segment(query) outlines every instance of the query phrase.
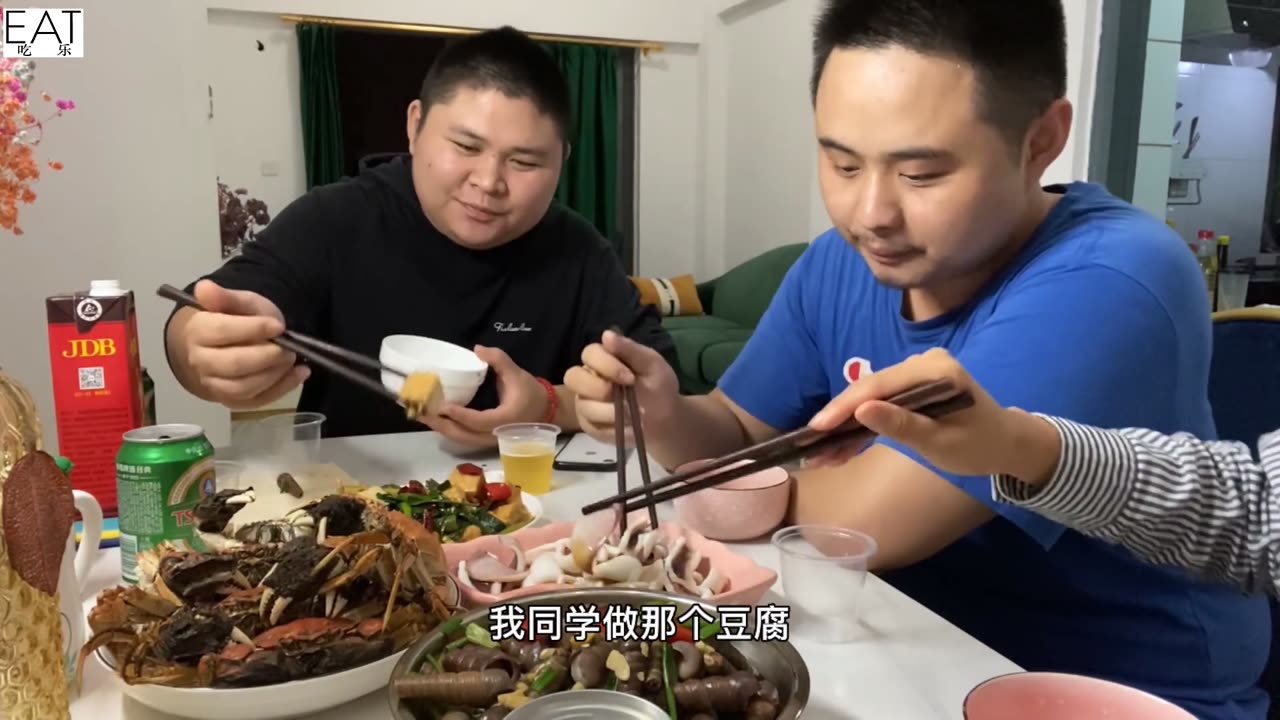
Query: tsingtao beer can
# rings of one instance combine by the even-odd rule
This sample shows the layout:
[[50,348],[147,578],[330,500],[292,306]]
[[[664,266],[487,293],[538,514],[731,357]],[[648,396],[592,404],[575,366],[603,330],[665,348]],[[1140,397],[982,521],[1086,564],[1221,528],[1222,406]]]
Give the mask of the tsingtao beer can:
[[191,424],[162,424],[142,427],[126,432],[116,459],[116,466],[122,577],[125,582],[135,585],[148,567],[153,572],[158,563],[158,555],[167,548],[201,551],[205,549],[195,531],[194,509],[201,499],[215,492],[214,450],[201,427]]

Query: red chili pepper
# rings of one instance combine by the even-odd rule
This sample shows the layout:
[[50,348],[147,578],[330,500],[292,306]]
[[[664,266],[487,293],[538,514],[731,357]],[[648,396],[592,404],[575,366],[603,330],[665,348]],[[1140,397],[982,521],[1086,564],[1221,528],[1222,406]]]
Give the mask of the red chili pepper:
[[512,493],[510,486],[504,483],[486,483],[483,486],[489,500],[495,502],[501,502],[510,498]]
[[481,476],[484,474],[482,468],[472,463],[464,463],[457,466],[457,470],[464,475]]

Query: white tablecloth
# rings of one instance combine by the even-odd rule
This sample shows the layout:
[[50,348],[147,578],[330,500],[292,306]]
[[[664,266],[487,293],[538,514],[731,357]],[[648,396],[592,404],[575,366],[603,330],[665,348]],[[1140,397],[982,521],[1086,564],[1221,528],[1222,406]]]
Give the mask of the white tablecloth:
[[[963,719],[962,702],[968,691],[983,680],[1022,669],[874,576],[870,576],[861,617],[863,636],[854,642],[837,645],[820,644],[794,633],[790,640],[805,659],[812,681],[811,700],[804,714],[805,720],[840,718],[907,720],[931,718]],[[420,433],[323,440],[320,458],[335,463],[360,481],[379,484],[434,477],[441,480],[459,460],[434,433]],[[159,713],[121,696],[117,679],[94,659],[87,662],[82,694],[72,702],[73,720],[171,720],[172,716]],[[555,490],[541,497],[547,518],[556,520],[576,518],[584,504],[606,496],[616,487],[613,474],[557,473]],[[313,717],[317,720],[387,720],[392,717],[384,694],[378,692]],[[105,550],[96,563],[84,597],[88,608],[99,590],[119,582],[120,563],[118,550]],[[778,553],[766,540],[729,545],[767,568],[778,569]],[[785,603],[780,579],[760,603]],[[484,455],[465,458],[492,469],[501,468],[496,456]],[[669,505],[658,512],[664,518],[674,514]],[[639,471],[629,469],[628,478],[639,479]],[[653,463],[655,475],[660,475],[660,467]]]

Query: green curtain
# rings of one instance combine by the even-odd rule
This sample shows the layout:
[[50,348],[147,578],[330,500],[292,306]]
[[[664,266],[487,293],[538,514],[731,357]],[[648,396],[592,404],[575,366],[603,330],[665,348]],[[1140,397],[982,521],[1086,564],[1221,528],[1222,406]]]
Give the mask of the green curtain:
[[300,58],[301,114],[307,182],[307,189],[339,180],[343,175],[343,141],[338,89],[335,29],[332,25],[299,23],[296,28]]
[[563,43],[546,43],[545,47],[557,61],[568,83],[574,126],[570,136],[572,148],[557,189],[556,199],[584,216],[620,251],[621,233],[618,216],[618,142],[619,126],[618,55],[617,48]]

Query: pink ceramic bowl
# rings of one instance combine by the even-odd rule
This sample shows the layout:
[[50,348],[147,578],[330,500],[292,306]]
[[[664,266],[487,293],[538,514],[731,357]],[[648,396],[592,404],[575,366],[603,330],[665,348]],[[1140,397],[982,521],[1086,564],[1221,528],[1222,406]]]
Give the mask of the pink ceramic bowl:
[[[734,553],[724,545],[674,523],[664,521],[658,526],[670,543],[682,535],[687,546],[701,555],[700,571],[704,574],[714,566],[727,581],[720,592],[704,600],[717,605],[755,605],[777,580],[777,573],[756,563],[747,557]],[[523,587],[496,595],[484,591],[460,581],[458,571],[459,563],[490,552],[509,566],[514,564],[514,552],[500,536],[483,536],[464,545],[444,544],[444,551],[452,578],[457,582],[465,606],[474,608],[529,595],[572,587],[561,583],[546,583]],[[574,522],[565,521],[540,527],[526,528],[507,539],[516,541],[525,550],[571,537]],[[642,511],[631,516],[633,523],[640,523],[646,514]]]
[[1079,720],[1087,718],[1112,718],[1127,720],[1195,720],[1193,715],[1171,703],[1139,690],[1104,680],[1070,674],[1025,672],[995,677],[975,687],[965,699],[963,711],[965,720]]
[[[789,504],[792,479],[787,471],[780,467],[774,467],[674,499],[674,505],[681,523],[709,538],[724,541],[742,541],[761,537],[775,530],[783,521]],[[694,470],[710,461],[700,460],[683,465],[676,471]],[[729,465],[727,470],[743,463]]]

